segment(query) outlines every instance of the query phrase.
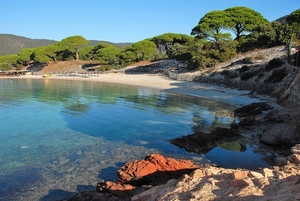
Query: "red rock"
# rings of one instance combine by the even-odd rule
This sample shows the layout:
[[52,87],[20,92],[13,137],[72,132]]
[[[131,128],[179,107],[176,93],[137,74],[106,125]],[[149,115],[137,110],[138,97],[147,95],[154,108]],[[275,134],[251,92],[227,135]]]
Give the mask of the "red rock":
[[116,195],[127,194],[133,194],[140,189],[136,187],[147,184],[155,185],[159,184],[164,183],[169,180],[174,178],[178,178],[184,174],[188,174],[199,167],[190,161],[188,160],[178,160],[170,158],[166,158],[159,154],[152,154],[145,157],[145,159],[140,161],[136,160],[132,162],[127,163],[118,170],[118,181],[117,183],[109,181],[103,182],[99,182],[97,185],[97,190],[100,192],[108,192]]
[[111,191],[123,191],[134,190],[135,188],[134,186],[127,184],[121,184],[113,182],[108,181],[104,184],[106,184],[106,188],[110,190]]
[[167,176],[167,180],[173,178],[171,174],[180,176],[185,173],[189,173],[193,170],[199,168],[197,165],[188,160],[178,160],[171,158],[166,158],[159,154],[152,154],[145,157],[144,160],[130,162],[121,167],[118,173],[118,182],[122,183],[126,183],[133,184],[136,182],[140,183],[141,182],[151,183],[156,179],[162,179]]

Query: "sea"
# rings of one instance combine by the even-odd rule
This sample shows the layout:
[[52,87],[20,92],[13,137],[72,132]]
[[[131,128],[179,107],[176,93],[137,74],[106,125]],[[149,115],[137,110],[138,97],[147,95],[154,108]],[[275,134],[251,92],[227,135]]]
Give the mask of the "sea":
[[157,153],[178,159],[188,159],[199,165],[210,164],[230,168],[243,168],[254,169],[271,166],[266,157],[272,157],[271,153],[261,153],[257,151],[258,145],[251,143],[244,142],[245,147],[241,148],[239,141],[229,142],[224,143],[203,154],[190,153],[181,148],[169,143],[169,140],[191,134],[197,131],[209,132],[216,127],[227,127],[238,120],[229,113],[238,107],[232,104],[184,94],[144,87],[112,84],[86,81],[39,79],[0,79],[0,201],[35,200],[50,201],[70,198],[78,192],[89,190],[95,190],[96,184],[101,181],[117,181],[117,170],[127,162],[142,159],[148,154]]

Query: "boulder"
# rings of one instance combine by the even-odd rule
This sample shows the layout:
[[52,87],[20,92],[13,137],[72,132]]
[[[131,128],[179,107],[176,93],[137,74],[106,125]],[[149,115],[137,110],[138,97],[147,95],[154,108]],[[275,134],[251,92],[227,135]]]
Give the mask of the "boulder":
[[186,173],[190,173],[190,172],[195,169],[199,167],[188,160],[178,160],[171,158],[166,158],[159,154],[152,154],[145,157],[144,160],[138,160],[125,164],[118,172],[118,181],[119,183],[135,185],[137,186],[141,185],[150,184],[163,183],[169,179],[178,178],[182,175]]
[[124,199],[132,196],[153,186],[165,183],[171,179],[177,179],[184,174],[188,174],[200,167],[189,160],[178,160],[171,158],[166,158],[159,154],[151,154],[146,156],[143,160],[136,160],[132,162],[127,163],[118,170],[118,183],[109,181],[97,183],[96,191],[105,193],[107,192],[122,198]]

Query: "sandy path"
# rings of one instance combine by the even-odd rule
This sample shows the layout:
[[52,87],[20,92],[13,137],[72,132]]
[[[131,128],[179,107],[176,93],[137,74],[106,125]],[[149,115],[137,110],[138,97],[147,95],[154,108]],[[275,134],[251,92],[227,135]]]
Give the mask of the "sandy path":
[[91,77],[85,78],[81,77],[59,76],[53,76],[46,78],[44,78],[40,75],[37,76],[33,75],[25,75],[18,77],[5,77],[5,79],[52,79],[73,80],[91,81],[107,83],[112,83],[126,85],[146,87],[151,88],[155,88],[162,91],[167,92],[174,92],[186,94],[224,102],[230,103],[236,105],[242,105],[249,104],[253,102],[263,101],[267,99],[270,101],[270,98],[265,96],[257,96],[254,98],[247,95],[250,91],[241,91],[213,85],[209,85],[201,83],[181,81],[174,80],[167,77],[163,75],[157,74],[134,74],[112,73],[105,74],[101,74],[97,77]]

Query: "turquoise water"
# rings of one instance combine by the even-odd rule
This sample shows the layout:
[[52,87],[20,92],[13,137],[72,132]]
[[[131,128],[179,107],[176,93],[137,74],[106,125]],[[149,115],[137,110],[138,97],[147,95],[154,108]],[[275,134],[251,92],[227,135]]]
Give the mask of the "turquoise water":
[[[209,132],[213,128],[218,126],[227,127],[236,120],[229,116],[228,111],[234,110],[232,105],[182,94],[171,93],[143,87],[132,87],[94,82],[41,79],[1,79],[0,84],[0,192],[3,196],[0,200],[53,200],[71,196],[77,191],[92,189],[101,180],[115,180],[117,175],[117,169],[128,161],[142,158],[149,153],[160,153],[168,157],[185,158],[190,159],[199,164],[209,162],[226,167],[237,167],[254,168],[268,166],[260,154],[253,152],[253,146],[247,145],[247,149],[241,152],[237,149],[232,149],[236,144],[217,147],[203,155],[189,153],[167,142],[171,139],[193,133],[196,129]],[[244,161],[245,157],[252,160]]]

